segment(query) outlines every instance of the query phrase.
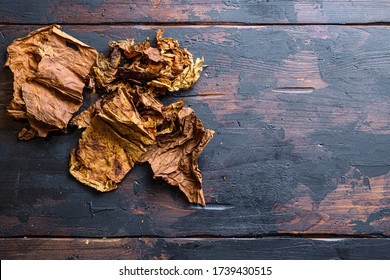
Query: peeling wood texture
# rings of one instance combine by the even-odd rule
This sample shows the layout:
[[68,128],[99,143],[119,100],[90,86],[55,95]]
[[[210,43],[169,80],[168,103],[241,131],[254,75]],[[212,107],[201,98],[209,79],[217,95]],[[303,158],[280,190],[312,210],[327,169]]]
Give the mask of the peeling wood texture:
[[386,0],[259,0],[187,0],[183,1],[165,0],[154,0],[150,1],[144,0],[133,1],[113,0],[79,0],[75,1],[69,0],[48,0],[44,1],[2,0],[0,4],[0,23],[14,23],[19,24],[32,23],[37,24],[60,23],[66,24],[105,23],[153,23],[157,22],[166,23],[219,23],[226,22],[246,24],[293,23],[334,23],[338,24],[353,23],[367,23],[388,22],[390,18],[390,3]]
[[388,258],[389,239],[331,239],[289,238],[246,238],[242,239],[218,238],[175,238],[171,239],[161,238],[124,238],[102,239],[72,238],[9,238],[0,240],[0,246],[7,249],[0,252],[0,259],[60,259],[75,260],[116,259],[133,259],[186,260],[190,259],[201,260],[205,259],[212,260],[229,259],[233,260],[242,258],[249,259],[298,259],[302,260],[311,259],[321,260],[326,259],[340,260],[344,259],[353,260],[379,260]]
[[[207,258],[209,247],[233,248],[237,258],[266,258],[270,256],[281,258],[390,258],[390,103],[390,28],[365,23],[387,21],[390,5],[387,1],[234,1],[214,2],[184,1],[181,5],[165,1],[147,5],[143,0],[126,4],[133,9],[124,17],[123,1],[80,1],[59,2],[43,1],[28,10],[29,1],[1,1],[0,9],[0,60],[5,62],[6,48],[11,42],[46,23],[56,22],[63,23],[64,31],[103,52],[107,52],[107,41],[131,37],[140,42],[149,36],[153,39],[156,28],[164,27],[168,36],[176,38],[197,57],[204,56],[207,67],[193,88],[180,94],[173,94],[162,99],[165,104],[185,98],[187,104],[196,111],[206,128],[215,130],[216,134],[199,158],[199,167],[202,171],[206,207],[190,205],[179,191],[160,180],[153,180],[149,165],[137,166],[125,178],[116,191],[100,194],[74,180],[68,172],[69,151],[76,145],[81,133],[71,128],[67,134],[54,133],[47,139],[38,139],[28,142],[17,141],[17,133],[26,125],[11,119],[5,110],[12,97],[12,73],[7,69],[0,70],[0,235],[0,254],[8,258],[71,258],[70,246],[82,258],[119,258],[164,258],[158,253],[165,247],[167,258],[191,258],[185,253],[178,253],[183,246],[202,246],[196,258]],[[297,238],[263,240],[250,238],[292,234],[326,237],[343,236],[365,237],[334,242]],[[81,244],[88,239],[98,249],[89,251]],[[293,244],[314,244],[312,248],[300,251]],[[281,248],[273,253],[261,251],[262,246]],[[247,248],[257,247],[259,255],[247,255]],[[33,248],[50,248],[37,256]],[[346,22],[366,24],[349,26],[341,25]],[[146,242],[145,236],[162,237]],[[283,243],[295,249],[284,251]],[[171,15],[163,11],[166,6],[170,7]],[[212,236],[220,238],[211,240],[201,236]],[[149,248],[150,243],[158,243],[157,247]],[[269,14],[265,7],[275,7]],[[111,245],[112,253],[104,255]],[[328,244],[337,244],[329,251]],[[291,23],[319,23],[299,25]],[[248,238],[237,242],[234,238]],[[210,258],[223,256],[213,254]]]

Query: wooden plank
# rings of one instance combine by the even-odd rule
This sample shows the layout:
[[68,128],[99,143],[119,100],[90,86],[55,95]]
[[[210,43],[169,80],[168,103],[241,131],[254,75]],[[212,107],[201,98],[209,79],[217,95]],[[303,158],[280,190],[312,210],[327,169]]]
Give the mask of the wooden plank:
[[39,1],[3,0],[0,4],[0,23],[38,24],[61,23],[73,24],[90,23],[152,23],[156,22],[169,23],[194,23],[199,22],[256,24],[275,23],[358,23],[389,22],[390,16],[390,3],[386,0],[286,0],[262,1],[246,0],[242,1],[232,0],[188,0],[184,1],[162,0],[149,1],[93,0],[73,1],[69,0],[61,1],[57,0]]
[[[164,98],[165,104],[184,98],[204,122],[206,127],[216,130],[216,134],[199,159],[199,167],[203,171],[205,196],[208,206],[204,208],[188,204],[180,192],[161,181],[153,180],[149,166],[136,166],[120,185],[118,190],[105,194],[97,193],[74,180],[67,172],[69,153],[77,142],[81,132],[72,130],[67,135],[55,134],[45,140],[38,139],[28,142],[18,142],[15,137],[24,124],[11,120],[5,109],[12,95],[12,76],[6,68],[0,74],[0,223],[0,236],[66,236],[95,237],[140,236],[185,237],[209,235],[222,236],[260,236],[277,233],[364,235],[390,235],[390,131],[389,104],[390,50],[387,43],[390,39],[390,29],[383,27],[303,26],[233,27],[166,27],[166,35],[177,38],[197,56],[205,56],[207,67],[196,85],[189,91]],[[154,34],[155,26],[67,26],[66,31],[101,51],[107,50],[108,40],[135,36],[138,41]],[[25,35],[35,26],[2,26],[0,30],[0,57],[5,58],[5,48],[14,39]]]
[[173,238],[169,239],[159,238],[124,238],[102,239],[70,238],[7,238],[0,240],[0,256],[1,260],[8,259],[75,259],[80,260],[87,259],[91,260],[100,259],[171,259],[182,260],[191,259],[195,260],[202,259],[212,260],[217,259],[300,259],[355,259],[386,260],[390,259],[390,239],[366,239],[362,238],[334,239],[268,238],[233,238],[216,238]]

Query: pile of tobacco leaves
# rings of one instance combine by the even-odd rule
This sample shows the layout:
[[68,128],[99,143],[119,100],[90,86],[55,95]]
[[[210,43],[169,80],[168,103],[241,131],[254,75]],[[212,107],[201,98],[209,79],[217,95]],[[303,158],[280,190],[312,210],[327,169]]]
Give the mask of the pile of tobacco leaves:
[[[70,153],[69,172],[82,183],[103,192],[113,190],[136,163],[149,162],[155,177],[162,178],[170,184],[178,187],[186,196],[190,202],[205,205],[202,187],[202,176],[197,164],[197,159],[215,132],[206,128],[191,108],[186,107],[183,100],[164,106],[157,97],[168,93],[188,89],[197,81],[202,70],[203,58],[194,60],[192,54],[185,48],[181,48],[177,40],[163,37],[163,29],[156,31],[156,47],[152,47],[148,38],[143,42],[137,43],[132,39],[109,42],[110,52],[108,56],[99,53],[93,48],[60,30],[60,26],[54,25],[44,27],[32,32],[28,36],[15,40],[7,49],[8,55],[6,64],[14,74],[14,88],[13,99],[8,108],[9,114],[17,119],[23,119],[29,121],[29,128],[24,128],[18,135],[19,140],[29,140],[35,137],[46,137],[50,131],[66,131],[69,124],[84,130],[78,144]],[[97,101],[91,106],[74,117],[83,104],[83,90],[86,84],[91,90],[102,93]]]

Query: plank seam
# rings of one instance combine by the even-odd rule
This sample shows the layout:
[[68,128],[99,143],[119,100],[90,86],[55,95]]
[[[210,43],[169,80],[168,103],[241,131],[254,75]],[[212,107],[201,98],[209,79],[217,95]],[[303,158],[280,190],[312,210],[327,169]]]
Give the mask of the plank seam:
[[282,238],[309,239],[375,239],[382,238],[386,239],[390,239],[390,235],[380,234],[374,234],[353,234],[349,235],[345,234],[278,234],[256,235],[248,235],[228,236],[206,235],[170,236],[147,235],[121,236],[110,236],[104,237],[88,236],[76,235],[72,236],[50,235],[33,235],[11,236],[0,236],[0,239],[10,239],[14,238],[19,239],[48,239],[46,238],[53,239],[97,239],[140,239],[144,238],[167,239],[211,239],[243,239]]

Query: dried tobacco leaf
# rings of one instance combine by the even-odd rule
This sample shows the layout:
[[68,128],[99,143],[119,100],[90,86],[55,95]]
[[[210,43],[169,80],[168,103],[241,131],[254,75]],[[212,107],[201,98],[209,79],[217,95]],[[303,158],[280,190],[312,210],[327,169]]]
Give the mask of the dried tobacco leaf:
[[207,144],[213,136],[214,131],[205,129],[202,122],[196,116],[194,111],[190,108],[184,108],[184,101],[180,101],[163,108],[164,120],[164,124],[157,134],[156,144],[149,147],[139,160],[139,162],[149,162],[154,173],[154,177],[158,177],[162,178],[170,184],[178,187],[187,197],[190,202],[205,205],[205,201],[202,189],[202,176],[197,164],[197,159]]
[[[203,59],[197,58],[195,62],[191,53],[185,48],[181,49],[178,41],[172,38],[163,38],[163,28],[156,31],[156,38],[157,48],[151,47],[149,38],[142,43],[135,44],[134,39],[126,40],[113,41],[108,44],[111,49],[110,57],[106,58],[102,55],[98,57],[98,62],[94,69],[98,86],[104,88],[108,92],[113,90],[118,79],[122,81],[149,87],[149,93],[155,95],[163,94],[167,91],[175,91],[189,89],[198,79],[202,70]],[[121,68],[119,60],[123,59],[123,65]],[[117,53],[120,51],[121,55]]]
[[[141,86],[120,83],[116,83],[111,85],[110,89],[112,92],[120,90],[126,92],[126,96],[130,96],[135,105],[136,109],[140,114],[143,119],[151,119],[155,121],[156,125],[153,125],[153,133],[156,134],[156,126],[162,123],[162,110],[163,104],[157,99],[149,94],[147,89]],[[88,108],[75,117],[71,120],[71,124],[79,127],[77,128],[86,128],[90,123],[92,118],[98,114],[102,109],[102,102],[104,103],[109,97],[110,99],[110,94],[104,95]]]
[[[78,179],[84,183],[101,191],[108,191],[115,188],[117,184],[133,166],[136,160],[140,163],[149,161],[155,176],[162,178],[185,193],[190,202],[205,205],[202,187],[202,177],[196,160],[213,135],[214,131],[206,130],[191,108],[184,108],[184,101],[180,101],[164,107],[156,97],[168,91],[187,89],[198,80],[202,68],[203,58],[194,62],[192,54],[185,48],[181,49],[177,40],[170,38],[162,38],[163,30],[159,29],[156,35],[157,48],[151,47],[149,39],[137,44],[133,39],[110,42],[111,52],[108,57],[99,54],[94,70],[97,87],[105,90],[105,95],[97,102],[72,120],[72,124],[86,128],[78,147],[72,152],[70,172]],[[99,137],[104,145],[99,151],[100,157],[112,159],[107,162],[97,158],[89,147],[98,146],[95,142]],[[117,163],[121,163],[120,176],[113,176]],[[122,148],[128,141],[135,144],[134,150]],[[103,134],[97,126],[98,122],[106,128]]]
[[205,205],[202,187],[202,176],[197,164],[197,159],[204,148],[213,136],[214,132],[205,128],[192,109],[184,107],[184,101],[180,101],[165,107],[156,97],[167,92],[187,89],[197,81],[202,70],[203,58],[194,62],[192,54],[185,48],[180,48],[178,41],[172,38],[163,38],[163,29],[156,31],[156,40],[157,48],[151,46],[149,39],[136,44],[134,39],[109,42],[111,53],[107,56],[97,54],[96,50],[59,30],[59,26],[54,25],[42,28],[30,33],[27,37],[16,40],[8,48],[8,59],[6,63],[14,73],[14,97],[8,109],[9,113],[16,118],[29,120],[31,128],[22,130],[19,134],[19,139],[27,140],[37,136],[44,137],[51,130],[65,130],[70,119],[83,103],[82,92],[85,80],[93,66],[93,75],[89,80],[89,87],[94,90],[95,86],[104,90],[104,94],[91,106],[72,119],[71,124],[85,129],[81,136],[77,147],[72,150],[69,165],[70,173],[79,181],[102,192],[113,190],[136,163],[150,162],[155,177],[162,178],[172,185],[178,187],[186,196],[190,202]]
[[[99,118],[93,118],[89,127],[83,133],[78,146],[71,151],[70,166],[70,172],[77,180],[102,192],[112,190],[116,188],[116,183],[120,182],[133,165],[134,161],[127,156],[126,150],[134,150],[130,142],[126,140],[119,135],[108,125]],[[143,150],[138,150],[139,154],[143,154]]]
[[7,49],[8,55],[6,64],[14,74],[14,90],[13,99],[8,108],[10,115],[17,119],[28,119],[31,129],[23,129],[19,134],[19,139],[28,140],[36,136],[45,137],[50,131],[59,130],[65,131],[68,123],[72,116],[82,105],[82,92],[84,87],[85,79],[88,75],[97,55],[96,50],[60,30],[60,26],[54,25],[44,27],[32,32],[26,37],[15,40]]
[[185,90],[191,87],[198,79],[202,70],[203,58],[197,58],[195,63],[194,63],[192,54],[185,48],[181,49],[178,41],[172,38],[163,38],[164,29],[159,29],[156,34],[157,45],[163,60],[166,65],[160,72],[160,77],[150,82],[150,85],[156,87],[162,87],[168,89],[168,91],[172,92],[180,90]]
[[[134,165],[137,160],[146,150],[147,146],[155,143],[155,134],[149,132],[149,126],[154,126],[148,121],[143,120],[134,105],[132,96],[128,93],[125,87],[120,87],[116,94],[110,95],[100,101],[100,109],[95,111],[95,115],[89,114],[84,115],[89,123],[87,129],[83,132],[78,146],[71,152],[70,167],[70,173],[81,182],[102,192],[109,191],[116,188],[116,184],[120,182],[126,174]],[[79,121],[84,121],[81,116]],[[88,112],[92,113],[93,109]]]
[[88,127],[91,123],[92,119],[101,111],[101,103],[102,99],[100,99],[90,106],[90,107],[83,111],[78,115],[73,118],[70,123],[72,125],[76,125],[79,129]]
[[114,47],[111,52],[109,57],[106,58],[103,54],[99,54],[96,60],[96,66],[93,67],[95,75],[96,80],[101,87],[107,87],[117,79],[116,76],[121,59],[121,54],[118,47]]

